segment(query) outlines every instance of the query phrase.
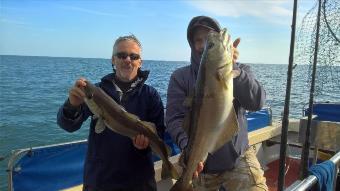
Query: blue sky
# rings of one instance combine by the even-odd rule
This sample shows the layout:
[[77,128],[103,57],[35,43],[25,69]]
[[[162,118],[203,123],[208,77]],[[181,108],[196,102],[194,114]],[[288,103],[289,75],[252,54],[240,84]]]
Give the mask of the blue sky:
[[[119,36],[133,33],[141,40],[143,47],[143,59],[154,60],[188,61],[190,57],[190,51],[186,36],[187,26],[192,17],[199,15],[206,15],[216,18],[222,26],[228,28],[233,38],[241,37],[239,48],[241,62],[253,63],[288,64],[291,27],[293,0],[217,0],[213,1],[201,0],[192,1],[168,0],[150,0],[130,1],[116,0],[112,1],[106,0],[97,1],[91,0],[62,0],[58,1],[44,0],[35,1],[27,0],[0,0],[0,55],[22,55],[95,58],[110,58],[114,40]],[[314,5],[315,0],[299,0],[298,15],[298,23],[309,9]]]

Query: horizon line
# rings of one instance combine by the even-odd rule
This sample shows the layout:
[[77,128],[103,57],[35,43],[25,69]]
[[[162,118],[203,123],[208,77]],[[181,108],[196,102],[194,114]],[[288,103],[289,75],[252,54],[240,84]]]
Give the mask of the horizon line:
[[[110,58],[91,57],[79,57],[61,56],[47,56],[29,55],[25,55],[7,54],[0,54],[0,56],[16,56],[21,57],[19,56],[26,57],[39,57],[56,58],[72,58],[89,59],[103,59],[110,60]],[[190,61],[178,60],[159,60],[145,59],[141,59],[144,61],[153,61],[170,62],[183,62],[190,63]],[[286,64],[279,63],[275,64],[271,63],[257,63],[241,62],[241,61],[238,63],[247,64],[257,64],[262,65],[260,64],[267,65],[288,65],[288,63]],[[300,65],[309,65],[307,64],[297,64]]]

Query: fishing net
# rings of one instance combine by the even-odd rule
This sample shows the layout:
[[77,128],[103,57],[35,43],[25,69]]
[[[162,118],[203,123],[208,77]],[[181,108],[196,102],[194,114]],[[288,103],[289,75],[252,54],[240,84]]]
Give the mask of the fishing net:
[[[317,65],[314,96],[318,96],[326,94],[331,90],[340,91],[340,0],[321,0],[321,8],[319,35],[319,46],[317,54]],[[308,91],[310,89],[312,69],[314,58],[317,24],[318,1],[315,1],[314,5],[305,15],[298,29],[295,54],[294,59],[295,64],[301,65],[306,69],[301,79],[305,79],[308,85],[303,87]]]

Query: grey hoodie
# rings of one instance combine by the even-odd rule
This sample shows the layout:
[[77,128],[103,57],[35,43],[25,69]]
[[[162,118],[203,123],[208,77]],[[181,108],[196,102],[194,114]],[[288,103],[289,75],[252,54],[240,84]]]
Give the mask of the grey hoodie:
[[[261,109],[265,100],[265,92],[263,88],[251,71],[249,66],[242,64],[234,64],[234,69],[239,70],[241,75],[234,79],[234,107],[237,114],[239,126],[239,132],[231,141],[227,143],[213,154],[209,154],[205,164],[203,172],[208,173],[217,173],[232,169],[237,163],[239,158],[249,146],[248,140],[247,121],[245,115],[245,110],[255,111]],[[166,119],[167,131],[182,151],[186,146],[188,141],[188,137],[182,127],[184,117],[188,110],[183,104],[184,100],[193,89],[196,81],[201,57],[196,53],[195,53],[192,41],[193,32],[197,26],[208,28],[219,32],[221,29],[217,21],[211,18],[204,16],[199,16],[193,18],[189,24],[187,31],[187,36],[189,44],[191,48],[191,65],[177,69],[171,76],[167,92]]]

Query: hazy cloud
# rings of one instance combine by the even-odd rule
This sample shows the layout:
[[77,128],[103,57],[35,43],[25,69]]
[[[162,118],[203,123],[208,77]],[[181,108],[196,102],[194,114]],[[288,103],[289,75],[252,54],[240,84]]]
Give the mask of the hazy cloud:
[[223,0],[201,1],[197,1],[191,0],[193,1],[189,1],[190,4],[200,10],[216,16],[235,17],[235,18],[245,16],[250,16],[259,18],[264,20],[268,22],[280,24],[286,24],[291,22],[292,13],[293,1],[287,0],[255,0],[257,1],[251,0]]
[[62,5],[61,8],[67,10],[75,11],[89,14],[103,16],[113,16],[115,17],[120,15],[118,15],[102,11],[93,10],[80,7],[70,6],[66,6]]
[[36,26],[30,23],[17,20],[13,20],[4,18],[1,18],[0,21],[0,23],[6,24],[13,26],[18,27],[22,29],[26,29],[40,31],[49,32],[53,32],[57,30],[53,28],[41,27]]
[[4,18],[0,18],[0,22],[3,23],[11,24],[18,25],[31,25],[29,23],[17,20],[8,19]]

